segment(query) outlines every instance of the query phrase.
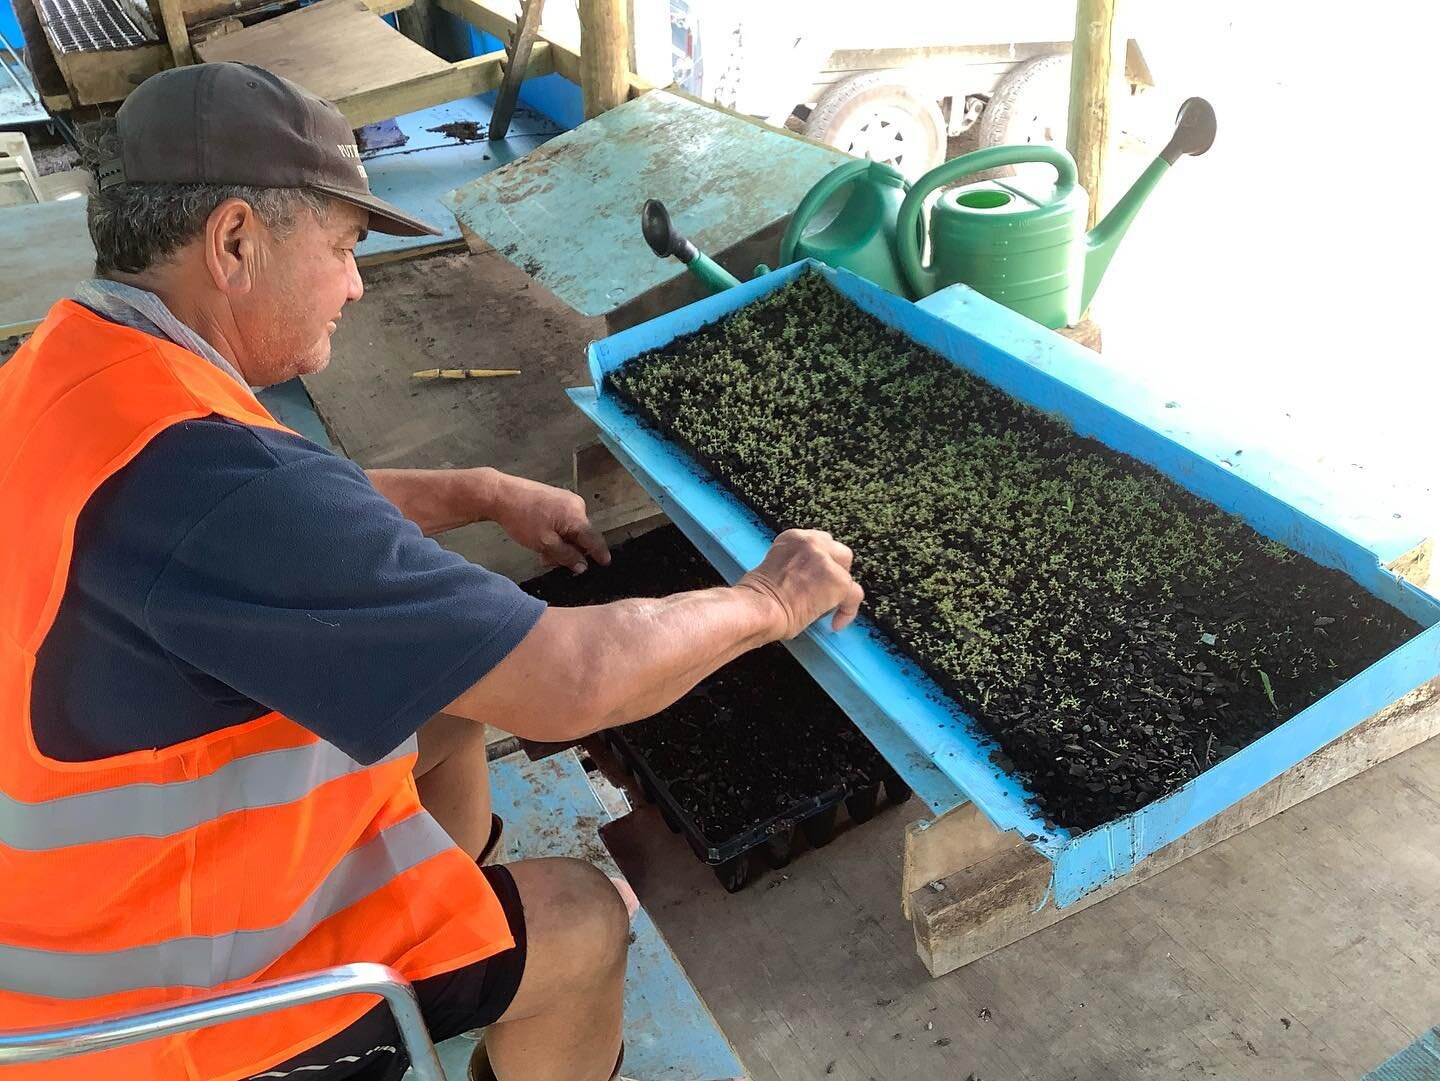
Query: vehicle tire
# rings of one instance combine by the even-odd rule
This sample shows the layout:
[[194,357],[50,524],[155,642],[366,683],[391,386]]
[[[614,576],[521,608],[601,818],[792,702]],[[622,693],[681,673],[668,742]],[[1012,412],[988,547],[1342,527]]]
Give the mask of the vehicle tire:
[[[1024,62],[1007,74],[996,89],[980,118],[977,133],[977,147],[1028,144],[1046,144],[1064,147],[1067,141],[1070,58],[1063,54],[1050,54]],[[1013,167],[992,171],[988,175],[1015,175]]]
[[806,134],[856,156],[886,162],[914,180],[944,160],[946,148],[946,123],[935,100],[906,80],[902,72],[876,71],[849,77],[828,89],[811,113],[806,124]]

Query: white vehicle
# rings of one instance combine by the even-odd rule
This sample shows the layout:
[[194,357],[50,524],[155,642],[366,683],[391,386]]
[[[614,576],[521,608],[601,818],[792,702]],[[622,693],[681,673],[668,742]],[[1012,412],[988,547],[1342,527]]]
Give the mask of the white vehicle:
[[[945,159],[947,138],[978,124],[978,146],[1039,142],[1064,144],[1068,100],[1069,54],[1074,24],[1074,0],[1011,0],[988,4],[951,0],[669,0],[673,81],[694,95],[802,132],[850,153],[890,163],[914,178]],[[1130,38],[1126,51],[1125,80],[1133,93],[1154,84],[1137,42]]]

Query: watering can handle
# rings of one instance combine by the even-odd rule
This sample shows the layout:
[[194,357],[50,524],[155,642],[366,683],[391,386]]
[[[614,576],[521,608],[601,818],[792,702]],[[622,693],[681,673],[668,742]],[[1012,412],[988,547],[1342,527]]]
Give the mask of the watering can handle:
[[996,168],[1026,164],[1043,164],[1052,166],[1057,174],[1054,201],[1063,200],[1077,184],[1076,164],[1070,154],[1057,146],[1026,145],[986,147],[941,164],[916,181],[901,204],[896,220],[896,246],[900,264],[915,296],[923,297],[934,291],[934,272],[922,264],[920,255],[925,241],[925,228],[919,217],[925,200],[935,189],[973,174]]
[[886,166],[863,158],[842,163],[821,179],[807,192],[791,217],[780,246],[779,265],[783,266],[795,262],[795,250],[807,227],[815,215],[838,190],[858,179],[873,168],[890,169]]

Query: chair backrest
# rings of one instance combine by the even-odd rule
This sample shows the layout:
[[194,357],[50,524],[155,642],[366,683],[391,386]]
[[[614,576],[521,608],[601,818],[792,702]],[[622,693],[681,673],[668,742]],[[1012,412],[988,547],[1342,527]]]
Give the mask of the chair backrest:
[[360,963],[326,969],[298,977],[259,983],[239,991],[201,995],[182,1004],[152,1011],[136,1011],[70,1027],[0,1032],[0,1066],[53,1060],[109,1049],[322,1000],[353,994],[380,995],[394,1016],[410,1060],[415,1081],[446,1081],[412,987],[397,971],[380,964]]

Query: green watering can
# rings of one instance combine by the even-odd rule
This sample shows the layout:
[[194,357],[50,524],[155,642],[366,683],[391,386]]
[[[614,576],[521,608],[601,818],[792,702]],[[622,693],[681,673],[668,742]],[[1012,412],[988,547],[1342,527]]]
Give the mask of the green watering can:
[[[854,159],[835,168],[810,189],[791,217],[780,246],[779,265],[783,266],[808,257],[835,267],[844,267],[889,291],[906,297],[910,292],[895,242],[898,215],[911,187],[901,172],[884,163]],[[818,231],[806,233],[812,221],[840,190],[848,188],[846,199],[828,223]],[[912,232],[919,228],[918,222],[910,226]]]
[[[894,241],[896,217],[910,187],[904,175],[887,164],[865,160],[850,160],[838,166],[814,185],[796,209],[780,245],[779,266],[809,257],[833,266],[844,267],[902,296],[909,293]],[[641,212],[642,235],[658,257],[678,258],[703,285],[716,292],[739,284],[739,280],[698,249],[695,244],[676,229],[664,204],[648,199]],[[836,213],[819,230],[806,234],[809,224],[844,188],[846,197]],[[767,272],[762,265],[756,273]]]
[[[1118,246],[1143,203],[1172,164],[1182,156],[1204,154],[1213,143],[1217,127],[1213,108],[1202,98],[1191,98],[1181,106],[1170,142],[1103,220],[1087,234],[1088,196],[1077,184],[1076,163],[1065,150],[1045,145],[1005,146],[979,150],[940,165],[915,182],[898,210],[895,228],[896,254],[911,297],[921,297],[960,282],[1051,329],[1077,324],[1086,310]],[[1032,186],[1014,178],[981,182],[947,190],[936,202],[928,220],[932,262],[922,263],[925,227],[920,214],[929,195],[941,186],[985,170],[1032,163],[1050,165],[1056,172],[1055,188],[1037,197]]]
[[[1129,225],[1166,171],[1184,155],[1200,156],[1212,146],[1217,128],[1213,108],[1202,98],[1191,98],[1181,106],[1172,139],[1105,219],[1087,234],[1088,196],[1077,184],[1076,164],[1065,150],[1044,145],[1005,146],[983,149],[942,164],[911,185],[893,167],[860,159],[842,163],[811,188],[793,215],[780,246],[780,266],[808,257],[854,272],[895,294],[915,300],[959,282],[1052,329],[1079,322]],[[642,233],[657,257],[676,256],[707,287],[717,292],[741,283],[675,229],[664,206],[651,199],[642,210]],[[921,217],[925,202],[937,188],[985,170],[1025,164],[1047,164],[1057,172],[1055,186],[1042,192],[1019,178],[981,182],[945,191],[937,200],[927,222]],[[811,232],[812,222],[844,190],[845,200],[823,226]],[[931,263],[921,261],[928,231]]]

